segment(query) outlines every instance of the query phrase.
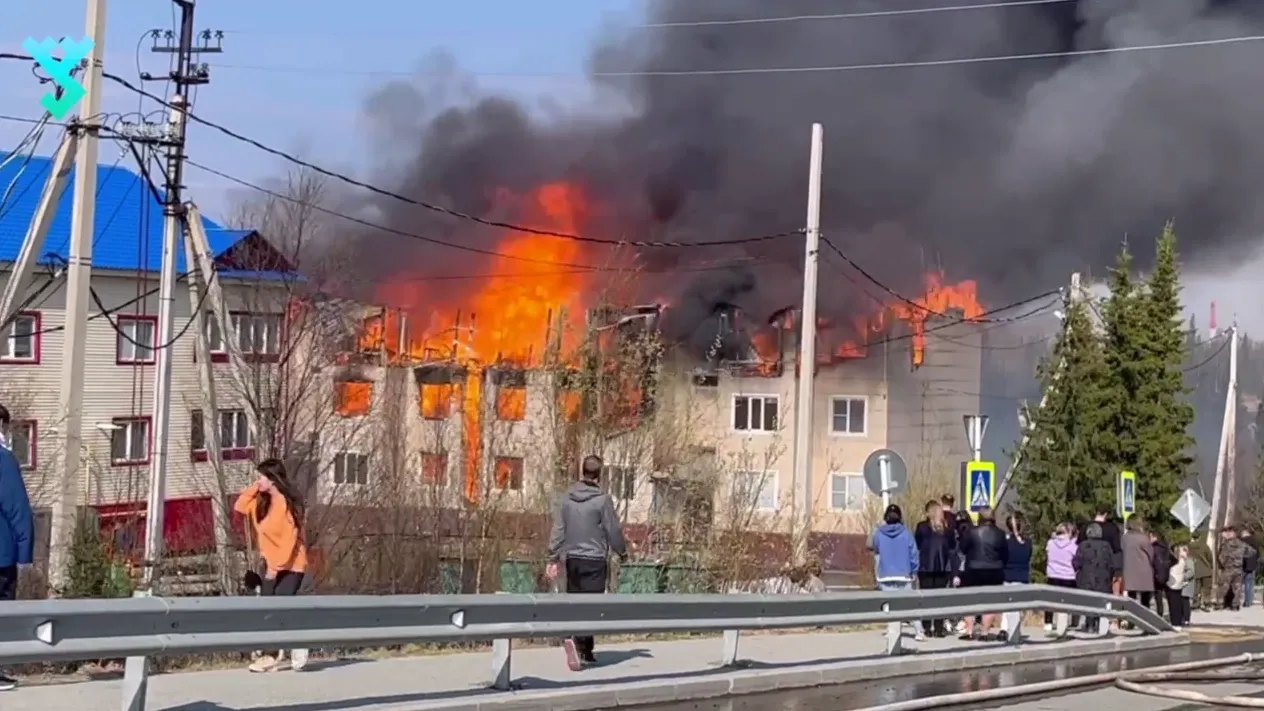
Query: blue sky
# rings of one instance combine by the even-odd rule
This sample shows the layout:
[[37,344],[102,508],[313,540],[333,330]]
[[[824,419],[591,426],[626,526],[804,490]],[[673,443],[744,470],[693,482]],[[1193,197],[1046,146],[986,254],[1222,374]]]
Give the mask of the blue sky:
[[[607,22],[633,21],[645,0],[549,0],[545,3],[526,3],[519,0],[465,0],[461,2],[378,0],[350,3],[327,0],[202,0],[197,10],[197,28],[226,30],[224,54],[203,56],[212,66],[212,83],[197,90],[194,112],[275,147],[300,154],[316,163],[350,172],[363,170],[364,126],[357,118],[364,99],[374,88],[411,71],[436,51],[450,52],[464,71],[474,74],[480,88],[575,104],[588,95],[581,73],[590,39]],[[108,16],[105,69],[133,81],[137,74],[137,46],[145,30],[174,27],[176,6],[168,0],[111,0]],[[33,3],[9,3],[1,12],[0,50],[17,52],[26,36],[78,36],[83,32],[85,0],[41,0]],[[278,160],[203,127],[190,130],[189,157],[225,172],[255,182],[285,170]],[[41,114],[38,99],[45,92],[22,62],[0,61],[0,114],[37,118]],[[195,198],[211,215],[222,213],[242,190],[219,178],[191,168],[187,181]],[[136,95],[108,81],[102,108],[110,112],[136,111]],[[158,76],[166,72],[166,55],[153,55],[148,38],[140,43],[140,67]],[[10,149],[30,127],[0,119],[0,147]],[[111,163],[121,155],[115,143],[102,143],[101,162]],[[46,135],[41,153],[51,153],[56,138]],[[162,82],[146,87],[161,94]]]

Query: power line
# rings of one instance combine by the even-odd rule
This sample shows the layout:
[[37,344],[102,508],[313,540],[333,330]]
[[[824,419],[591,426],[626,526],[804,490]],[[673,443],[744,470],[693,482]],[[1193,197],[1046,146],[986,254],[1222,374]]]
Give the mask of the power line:
[[[496,251],[448,241],[394,228],[361,218],[353,216],[270,189],[191,160],[185,160],[188,165],[278,199],[372,229],[452,249],[521,262],[566,268],[572,271],[555,273],[591,273],[625,271],[621,268],[552,261],[501,253]],[[513,275],[476,275],[421,277],[417,281],[492,278],[499,276],[536,276],[544,273]],[[732,262],[721,264],[683,269],[663,270],[668,271],[702,271],[727,269],[736,265]],[[635,270],[641,272],[651,270]]]
[[[1037,315],[1051,308],[1052,304],[1044,304],[1038,307],[1010,317],[998,317],[997,314],[1034,303],[1052,296],[1061,296],[1061,290],[1051,290],[1046,292],[1015,302],[983,312],[978,318],[986,318],[988,323],[1015,323]],[[922,336],[965,323],[977,322],[979,319],[952,318],[950,321],[923,329],[921,333],[912,332],[885,338],[863,344],[864,348],[907,340]]]
[[[950,314],[939,312],[901,294],[880,281],[847,255],[827,238],[822,238],[823,242],[839,257],[866,279],[894,298],[928,315],[943,318],[956,318]],[[981,317],[968,317],[963,320],[973,322],[1008,322],[1004,320],[996,321]]]
[[1222,341],[1219,347],[1212,353],[1201,361],[1194,365],[1182,369],[1182,372],[1187,373],[1197,370],[1205,366],[1220,355],[1229,345],[1230,339],[1222,337],[1223,335],[1218,336]]
[[[617,78],[703,76],[728,76],[807,73],[833,73],[923,68],[1057,59],[1218,46],[1264,41],[1264,34],[1141,45],[1017,54],[964,57],[937,60],[921,60],[834,65],[821,65],[790,67],[760,67],[721,69],[641,70],[576,73],[555,73],[508,72],[481,74],[472,72],[473,76],[486,76],[528,78]],[[419,73],[403,70],[352,70],[332,67],[272,66],[259,65],[215,64],[214,68],[283,73],[336,75],[413,77]]]
[[523,225],[480,217],[406,196],[317,165],[275,148],[212,121],[203,118],[186,109],[176,109],[162,99],[132,84],[124,78],[105,72],[105,77],[131,90],[176,110],[184,110],[187,118],[230,137],[294,164],[333,179],[367,190],[373,193],[455,218],[491,227],[544,236],[552,236],[584,243],[611,246],[625,246],[647,248],[694,248],[748,244],[771,241],[789,236],[802,234],[803,230],[799,229],[744,238],[716,240],[697,242],[628,240],[611,240],[536,228]]

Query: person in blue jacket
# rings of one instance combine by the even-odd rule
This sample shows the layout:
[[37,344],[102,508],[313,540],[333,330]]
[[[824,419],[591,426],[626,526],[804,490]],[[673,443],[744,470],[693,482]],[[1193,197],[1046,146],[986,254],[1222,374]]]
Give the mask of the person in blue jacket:
[[[5,406],[0,405],[0,601],[16,599],[19,565],[30,565],[33,561],[34,537],[34,517],[18,460],[10,448],[9,437],[11,415]],[[0,673],[0,691],[15,689],[16,681]]]
[[898,505],[890,504],[884,513],[883,524],[877,527],[873,534],[870,547],[877,556],[877,581],[880,589],[887,590],[910,589],[919,569],[919,552],[913,535],[903,523],[901,510]]

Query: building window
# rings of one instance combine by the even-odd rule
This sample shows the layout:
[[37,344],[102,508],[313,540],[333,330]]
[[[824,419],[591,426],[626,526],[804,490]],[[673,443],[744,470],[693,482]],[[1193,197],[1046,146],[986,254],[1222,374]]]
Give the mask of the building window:
[[40,361],[40,332],[41,316],[37,313],[18,313],[13,319],[6,331],[6,337],[3,346],[0,350],[0,362],[13,363],[34,364]]
[[146,418],[117,418],[112,421],[114,428],[111,434],[111,462],[115,465],[137,465],[150,463],[150,420]]
[[503,490],[521,491],[523,487],[523,459],[519,457],[496,457],[494,464],[494,478],[496,488]]
[[733,395],[733,428],[739,432],[777,432],[777,395]]
[[862,475],[847,473],[833,473],[831,477],[831,509],[839,511],[847,511],[858,512],[864,509],[867,490],[867,486]]
[[838,435],[866,435],[867,399],[863,397],[832,397],[831,402],[831,433]]
[[156,317],[133,316],[120,316],[117,321],[116,348],[116,363],[121,364],[153,364],[155,360],[155,351],[157,323]]
[[[253,458],[255,451],[254,439],[248,416],[244,410],[220,410],[218,414],[221,458],[227,461],[233,461]],[[203,411],[192,411],[191,416],[190,442],[194,461],[207,461],[206,425]]]
[[421,474],[423,484],[441,487],[446,486],[448,479],[448,459],[447,454],[422,452],[421,457]]
[[334,459],[334,483],[340,485],[367,485],[369,481],[368,455],[354,452],[339,452]]
[[777,508],[777,493],[778,477],[775,471],[742,471],[734,473],[733,492],[737,505],[744,507],[751,507],[763,511],[771,511]]
[[[279,356],[282,319],[281,314],[264,314],[238,312],[229,314],[232,340],[243,357],[252,360],[276,360]],[[218,321],[213,313],[207,315],[207,334],[211,353],[220,361],[227,355],[228,349],[220,330]]]
[[442,383],[438,384],[432,383],[424,383],[419,386],[419,391],[421,414],[424,420],[440,421],[448,419],[451,413],[454,390],[453,384]]
[[614,466],[604,466],[602,474],[602,478],[607,492],[615,499],[626,501],[630,501],[635,498],[636,488],[636,472],[632,467]]
[[521,421],[525,419],[526,413],[527,392],[525,387],[517,387],[501,386],[497,388],[495,405],[497,419],[503,421]]
[[10,446],[19,464],[22,469],[35,469],[38,464],[37,452],[38,448],[38,431],[36,421],[30,420],[12,421],[10,433]]

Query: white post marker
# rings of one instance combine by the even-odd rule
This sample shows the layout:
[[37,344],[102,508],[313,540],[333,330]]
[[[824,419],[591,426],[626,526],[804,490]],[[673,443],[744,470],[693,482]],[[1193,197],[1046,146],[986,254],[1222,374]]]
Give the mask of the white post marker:
[[891,477],[891,465],[889,457],[884,454],[879,457],[879,462],[881,481],[881,491],[884,513],[891,503],[891,491],[893,488]]

